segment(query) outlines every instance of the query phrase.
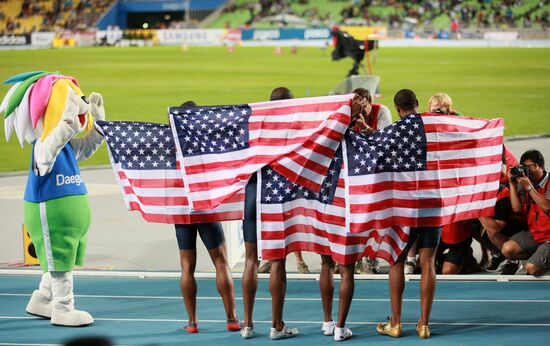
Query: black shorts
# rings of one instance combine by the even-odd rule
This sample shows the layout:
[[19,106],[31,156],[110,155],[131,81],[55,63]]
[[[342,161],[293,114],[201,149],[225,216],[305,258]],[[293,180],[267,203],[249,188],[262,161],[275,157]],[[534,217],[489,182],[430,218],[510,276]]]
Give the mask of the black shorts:
[[244,216],[242,228],[244,241],[248,243],[257,243],[257,214],[256,216],[257,208],[256,202],[257,200],[257,184],[256,173],[254,173],[247,184],[245,188],[245,203]]
[[[465,257],[470,251],[472,240],[471,236],[465,240],[459,243],[455,244],[449,244],[442,242],[439,244],[436,256],[438,262],[441,266],[445,262],[449,262],[459,266],[463,263]],[[447,249],[450,251],[445,255],[444,253]]]
[[500,234],[501,234],[509,238],[516,234],[528,229],[528,226],[524,223],[519,222],[515,221],[508,221],[505,226],[501,231]]
[[441,236],[441,227],[411,227],[409,236],[409,240],[406,247],[408,249],[413,245],[416,240],[418,240],[417,247],[418,249],[425,248],[437,248],[439,244]]
[[214,249],[224,244],[225,240],[222,226],[220,222],[210,222],[211,223],[188,224],[190,225],[182,224],[175,224],[176,235],[178,243],[179,249],[184,250],[196,250],[196,244],[197,232],[198,232],[204,244],[207,249]]

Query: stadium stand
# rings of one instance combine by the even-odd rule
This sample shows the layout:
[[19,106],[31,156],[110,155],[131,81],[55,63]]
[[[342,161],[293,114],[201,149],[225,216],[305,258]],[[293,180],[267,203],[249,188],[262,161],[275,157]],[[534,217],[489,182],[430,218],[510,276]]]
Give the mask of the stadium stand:
[[[325,27],[335,23],[354,25],[385,26],[397,30],[432,32],[445,31],[455,34],[464,29],[490,29],[533,28],[546,30],[549,24],[550,0],[508,0],[486,1],[469,0],[463,1],[421,1],[409,2],[401,0],[373,0],[351,1],[323,0],[264,0],[260,1],[242,0],[208,2],[223,10],[219,16],[202,24],[212,28],[226,28]],[[100,19],[117,1],[113,0],[1,0],[0,5],[0,34],[28,34],[34,32],[69,30],[84,30],[95,27]],[[173,18],[171,22],[154,24],[153,28],[183,28],[181,18]],[[204,15],[192,20],[193,27],[201,26]],[[205,7],[198,2],[192,3],[192,7]],[[121,1],[126,4],[132,1]]]
[[94,27],[101,16],[116,1],[112,0],[7,0],[0,3],[0,33],[5,34],[28,34],[33,32],[54,31],[62,29],[65,30],[83,30]]
[[526,0],[480,1],[473,0],[461,1],[417,1],[413,2],[398,0],[337,1],[323,0],[312,1],[306,0],[265,0],[261,1],[235,0],[225,7],[224,12],[211,26],[216,27],[254,27],[259,28],[277,26],[301,26],[305,24],[286,20],[277,14],[295,15],[304,20],[308,26],[328,25],[337,22],[353,25],[385,25],[397,29],[418,28],[426,30],[448,30],[452,28],[493,28],[500,29],[522,27],[537,27],[545,29],[548,27],[548,13],[550,9],[550,1]]

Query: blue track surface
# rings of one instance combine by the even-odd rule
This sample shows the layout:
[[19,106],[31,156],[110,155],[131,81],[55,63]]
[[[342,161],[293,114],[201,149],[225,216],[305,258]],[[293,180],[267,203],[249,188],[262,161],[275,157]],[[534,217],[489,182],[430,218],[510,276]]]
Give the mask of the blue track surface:
[[[266,280],[260,280],[254,314],[257,337],[250,340],[242,340],[239,334],[225,331],[225,315],[222,303],[218,296],[213,279],[198,279],[198,313],[200,333],[192,335],[178,329],[186,323],[187,317],[180,294],[178,279],[151,279],[75,277],[76,307],[90,312],[96,321],[92,326],[84,328],[68,328],[51,326],[48,320],[42,320],[25,314],[25,307],[32,292],[39,283],[39,276],[16,276],[2,275],[0,279],[0,344],[60,344],[70,338],[91,335],[109,336],[118,345],[174,345],[204,343],[217,346],[235,344],[256,345],[270,343],[268,336],[271,318],[271,302]],[[419,315],[419,282],[407,282],[403,314],[405,334],[401,339],[378,336],[374,324],[385,320],[390,311],[387,281],[356,281],[355,294],[347,324],[354,331],[354,337],[344,344],[359,344],[486,345],[546,345],[550,339],[550,282],[478,282],[438,281],[431,319],[432,339],[419,340],[413,329]],[[323,336],[320,332],[322,313],[318,282],[313,281],[288,280],[284,314],[287,325],[299,328],[301,334],[296,338],[276,342],[276,344],[334,344],[332,338]],[[242,317],[240,280],[235,281],[238,313]],[[337,304],[336,300],[333,310],[336,318]]]

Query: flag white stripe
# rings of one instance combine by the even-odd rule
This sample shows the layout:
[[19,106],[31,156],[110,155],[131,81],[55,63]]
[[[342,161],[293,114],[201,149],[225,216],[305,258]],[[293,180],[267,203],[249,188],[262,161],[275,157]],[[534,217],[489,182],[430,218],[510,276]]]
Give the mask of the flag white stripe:
[[[249,118],[249,124],[266,123],[270,123],[289,124],[288,127],[291,127],[292,124],[297,121],[306,122],[320,122],[316,126],[310,125],[310,129],[318,129],[323,122],[333,123],[333,126],[337,126],[339,122],[333,119],[326,119],[334,113],[340,113],[340,109],[344,113],[349,111],[349,106],[343,106],[337,110],[333,110],[313,112],[302,112],[281,114],[275,115],[265,114],[255,111]],[[274,131],[270,129],[264,129],[264,131]]]
[[187,197],[187,195],[184,188],[144,188],[136,187],[132,186],[130,182],[125,179],[121,179],[120,182],[121,186],[128,187],[132,187],[134,194],[144,197]]
[[352,99],[354,95],[352,94],[346,94],[344,95],[337,95],[317,97],[302,98],[264,102],[251,103],[249,104],[250,108],[254,111],[258,111],[264,109],[275,109],[283,107],[297,106],[310,105],[327,104],[332,103],[343,102]]
[[492,164],[482,165],[474,167],[457,168],[406,172],[383,172],[374,174],[359,176],[350,176],[349,181],[350,187],[353,186],[369,185],[388,181],[405,182],[440,180],[456,178],[462,178],[479,176],[493,174],[496,172],[500,172],[502,164],[500,163],[494,163]]
[[[321,185],[323,179],[319,179],[320,174],[307,168],[296,162],[288,158],[284,158],[276,162],[282,165],[286,168],[297,174],[303,178],[316,182]],[[328,165],[326,168],[328,169]]]
[[154,170],[137,170],[125,169],[118,163],[114,164],[116,171],[124,173],[128,179],[150,179],[154,180],[165,179],[182,179],[182,174],[178,169]]
[[[344,245],[336,242],[330,242],[328,238],[316,235],[317,234],[299,232],[288,235],[282,239],[278,239],[262,240],[262,247],[267,250],[283,249],[294,242],[301,242],[314,243],[322,246],[329,247],[332,252],[346,256],[353,255],[363,254],[366,248],[371,247],[376,252],[383,251],[388,253],[395,259],[398,257],[393,247],[385,241],[377,242],[374,237],[369,237],[365,243]],[[389,236],[396,240],[397,246],[402,250],[406,246],[406,242],[401,241],[392,228],[388,233]],[[348,236],[358,236],[355,234],[347,233]],[[345,234],[340,234],[344,236]]]
[[138,204],[141,210],[148,214],[167,215],[204,215],[215,214],[221,212],[227,212],[243,210],[243,202],[225,203],[211,210],[201,211],[191,211],[190,207],[182,205],[180,206],[170,206],[166,205],[160,206],[147,205],[142,203],[137,196],[133,195],[125,195],[124,197],[127,202],[134,202]]
[[[195,202],[199,202],[212,199],[221,198],[227,196],[231,196],[237,192],[245,188],[246,184],[247,184],[247,180],[242,180],[229,186],[225,186],[218,188],[212,188],[208,190],[196,192],[191,193]],[[215,179],[220,179],[219,174]]]
[[[159,198],[170,197],[188,197],[184,188],[144,188],[136,187],[132,186],[128,180],[124,179],[119,179],[120,186],[127,187],[132,187],[133,194],[140,197],[155,197]],[[244,192],[237,192],[237,196],[240,195],[244,195]],[[129,193],[123,192],[127,195],[132,195]]]
[[503,129],[502,127],[492,128],[476,131],[478,132],[426,132],[426,140],[428,143],[437,142],[441,142],[465,140],[478,139],[494,138],[502,136]]
[[357,194],[348,196],[351,204],[369,204],[391,199],[412,200],[416,201],[417,200],[437,198],[448,198],[480,193],[488,191],[498,191],[498,182],[490,182],[486,183],[483,183],[471,185],[465,185],[453,187],[410,191],[412,190],[401,190],[395,189],[366,194]]
[[496,145],[494,146],[479,148],[469,149],[453,150],[437,151],[427,152],[427,161],[450,160],[454,159],[473,158],[478,158],[502,154],[502,145]]
[[[368,220],[383,220],[392,217],[390,216],[405,217],[411,217],[415,218],[420,217],[427,217],[448,216],[463,212],[475,210],[480,210],[494,206],[496,202],[496,198],[492,198],[490,199],[477,201],[465,204],[460,204],[439,208],[425,208],[421,209],[411,208],[389,207],[379,211],[368,212]],[[351,223],[355,223],[366,222],[364,215],[364,213],[351,213]]]
[[[240,169],[247,168],[246,161],[247,158],[252,158],[256,155],[265,156],[270,156],[273,158],[268,162],[271,162],[284,155],[294,151],[302,146],[300,143],[282,146],[274,146],[260,145],[251,147],[251,148],[240,151],[220,153],[221,154],[206,153],[202,155],[186,157],[185,159],[188,170],[193,170],[197,166],[201,166],[205,164],[212,164],[219,163],[220,167],[222,167],[224,162],[244,161],[244,165]],[[259,163],[254,165],[260,168],[266,165],[265,163]],[[194,173],[191,175],[200,175],[203,173]],[[265,160],[262,157],[262,162]],[[328,138],[327,141],[331,141]]]
[[475,129],[479,129],[485,127],[487,124],[487,120],[483,119],[472,119],[465,117],[439,115],[435,116],[422,116],[422,121],[423,119],[424,124],[448,124]]
[[300,199],[296,199],[296,200],[283,203],[284,204],[272,204],[262,203],[262,213],[267,213],[267,214],[280,212],[282,208],[282,210],[288,211],[292,210],[296,208],[304,208],[308,210],[313,210],[322,212],[324,214],[338,216],[345,216],[345,207],[341,207],[337,206],[324,204],[318,201],[314,200],[307,200],[307,204],[304,204],[304,200]]

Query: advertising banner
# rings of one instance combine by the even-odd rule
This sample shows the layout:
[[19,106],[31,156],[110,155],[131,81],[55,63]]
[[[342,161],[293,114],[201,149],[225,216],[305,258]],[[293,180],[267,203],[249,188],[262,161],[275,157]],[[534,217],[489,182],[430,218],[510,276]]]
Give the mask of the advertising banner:
[[0,46],[12,46],[29,45],[30,43],[30,35],[0,35]]
[[219,45],[222,43],[225,31],[224,29],[168,29],[166,30],[157,30],[156,32],[159,40],[159,44],[164,45],[175,45],[179,44],[200,45]]
[[348,32],[354,38],[358,40],[375,40],[386,39],[388,36],[388,32],[386,27],[378,26],[369,26],[371,27],[363,26],[341,26],[339,30]]
[[306,29],[288,29],[283,28],[279,29],[242,29],[242,41],[264,41],[287,40],[328,40],[330,37],[330,31],[328,28]]
[[31,34],[31,45],[35,47],[51,47],[56,34],[54,33],[56,32],[35,32]]

